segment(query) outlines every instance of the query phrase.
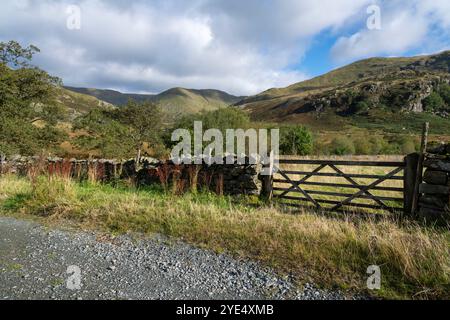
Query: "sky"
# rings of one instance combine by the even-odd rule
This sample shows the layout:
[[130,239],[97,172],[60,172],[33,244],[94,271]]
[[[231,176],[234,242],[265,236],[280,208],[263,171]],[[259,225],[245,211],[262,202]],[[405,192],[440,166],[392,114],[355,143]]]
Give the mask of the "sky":
[[377,56],[409,56],[434,53],[450,49],[450,0],[203,0],[1,0],[0,5],[0,41],[17,40],[24,46],[34,44],[42,50],[33,61],[35,65],[64,80],[64,85],[118,90],[123,92],[158,93],[173,87],[200,89],[218,89],[237,95],[252,95],[274,87],[284,87],[319,75],[357,60]]

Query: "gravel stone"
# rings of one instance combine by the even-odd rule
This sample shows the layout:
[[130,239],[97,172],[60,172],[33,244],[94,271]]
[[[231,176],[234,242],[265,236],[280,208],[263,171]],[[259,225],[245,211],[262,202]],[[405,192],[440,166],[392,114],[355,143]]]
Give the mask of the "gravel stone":
[[[0,299],[79,300],[151,300],[162,299],[179,300],[183,299],[246,300],[284,299],[315,300],[330,300],[355,299],[360,297],[349,297],[338,291],[321,290],[309,283],[300,288],[288,277],[280,277],[273,271],[254,262],[237,260],[225,254],[218,254],[158,235],[151,238],[134,235],[114,237],[95,233],[61,229],[50,230],[36,223],[9,218],[0,217]],[[78,291],[69,289],[71,273],[67,273],[69,266],[79,266],[81,273],[81,286]]]

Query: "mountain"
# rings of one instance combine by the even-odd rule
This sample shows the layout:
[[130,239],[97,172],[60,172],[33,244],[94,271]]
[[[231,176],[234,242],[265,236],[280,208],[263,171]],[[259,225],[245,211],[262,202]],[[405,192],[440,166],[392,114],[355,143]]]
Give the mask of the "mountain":
[[426,119],[434,120],[439,126],[450,126],[450,121],[441,120],[450,117],[450,106],[448,100],[442,108],[432,110],[426,108],[426,98],[442,89],[448,90],[450,79],[450,50],[434,55],[405,58],[373,58],[360,61],[332,71],[324,75],[283,88],[271,89],[252,97],[248,97],[234,104],[247,110],[253,119],[259,121],[299,123],[319,128],[338,129],[344,126],[362,126],[366,127],[377,126],[383,129],[393,124],[385,119],[398,121],[396,129],[412,119],[417,122]]
[[180,88],[173,88],[156,95],[144,94],[129,94],[111,90],[107,90],[83,88],[65,87],[68,90],[85,95],[88,95],[117,106],[124,105],[131,99],[139,102],[148,101],[154,102],[159,104],[170,114],[174,116],[185,114],[196,113],[203,111],[215,110],[220,108],[229,106],[245,98],[231,95],[225,92],[217,90],[199,90]]

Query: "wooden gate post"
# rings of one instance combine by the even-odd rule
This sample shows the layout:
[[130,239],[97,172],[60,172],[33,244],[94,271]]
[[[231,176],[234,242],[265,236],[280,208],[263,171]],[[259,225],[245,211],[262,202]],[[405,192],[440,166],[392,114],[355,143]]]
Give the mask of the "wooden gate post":
[[266,175],[264,176],[263,177],[263,184],[262,195],[263,199],[267,201],[271,201],[273,198],[273,175]]
[[269,163],[265,163],[264,166],[263,170],[264,174],[262,177],[262,183],[263,183],[261,195],[263,199],[267,201],[271,201],[273,198],[273,189],[274,161],[274,155],[273,150],[270,154],[270,158]]
[[419,161],[420,156],[419,153],[413,153],[405,157],[404,185],[404,216],[409,216],[412,214],[414,194],[415,194],[415,184],[416,184]]

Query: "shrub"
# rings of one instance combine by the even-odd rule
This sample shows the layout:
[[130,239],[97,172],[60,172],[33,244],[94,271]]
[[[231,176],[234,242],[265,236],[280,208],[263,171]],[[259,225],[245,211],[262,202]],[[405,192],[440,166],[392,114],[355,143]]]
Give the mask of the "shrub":
[[367,155],[372,154],[372,146],[370,142],[367,138],[362,137],[354,140],[355,152],[359,155]]
[[410,139],[406,139],[401,145],[401,150],[402,154],[407,155],[416,152],[416,145],[414,140]]
[[367,102],[363,101],[360,101],[352,105],[352,112],[357,115],[366,114],[369,110],[369,106]]
[[351,155],[355,154],[355,148],[354,144],[352,140],[345,136],[342,136],[335,138],[332,143],[332,149],[334,154],[337,155]]
[[383,137],[379,136],[374,136],[369,139],[371,146],[371,154],[376,155],[380,154],[386,144],[386,142]]
[[311,154],[313,147],[313,138],[311,132],[306,128],[302,126],[295,126],[293,127],[286,127],[281,129],[280,146],[280,153],[284,154],[295,155],[300,155],[302,156]]
[[445,101],[438,93],[434,92],[432,94],[423,100],[424,108],[427,111],[434,112],[432,111],[437,111],[445,107]]
[[441,97],[445,102],[447,105],[447,107],[450,106],[450,85],[448,84],[445,84],[441,85],[438,92]]

